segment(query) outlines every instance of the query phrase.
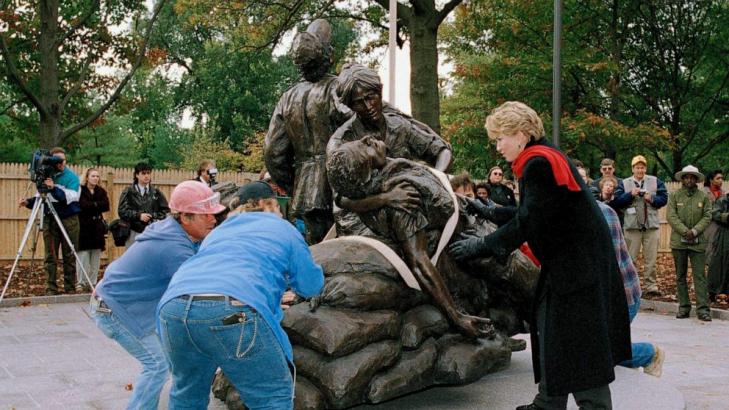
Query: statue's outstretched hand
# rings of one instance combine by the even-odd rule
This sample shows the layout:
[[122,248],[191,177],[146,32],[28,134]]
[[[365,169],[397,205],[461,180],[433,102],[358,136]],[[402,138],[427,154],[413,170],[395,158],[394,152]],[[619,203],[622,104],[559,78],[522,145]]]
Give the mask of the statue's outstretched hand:
[[459,261],[464,261],[477,256],[480,257],[488,257],[493,255],[493,253],[489,246],[484,242],[484,237],[473,235],[467,235],[462,233],[458,236],[458,240],[451,243],[448,248],[449,255]]
[[461,315],[456,325],[463,331],[464,335],[475,338],[492,338],[495,334],[496,331],[490,319],[476,316],[465,315]]

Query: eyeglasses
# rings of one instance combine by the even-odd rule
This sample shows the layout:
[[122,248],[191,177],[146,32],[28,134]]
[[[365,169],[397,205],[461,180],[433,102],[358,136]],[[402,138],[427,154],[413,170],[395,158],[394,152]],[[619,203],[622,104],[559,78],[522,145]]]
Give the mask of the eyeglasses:
[[601,170],[605,171],[612,170],[613,170],[613,167],[602,167]]
[[495,172],[493,173],[492,174],[492,175],[497,176],[501,176],[504,174],[500,172]]

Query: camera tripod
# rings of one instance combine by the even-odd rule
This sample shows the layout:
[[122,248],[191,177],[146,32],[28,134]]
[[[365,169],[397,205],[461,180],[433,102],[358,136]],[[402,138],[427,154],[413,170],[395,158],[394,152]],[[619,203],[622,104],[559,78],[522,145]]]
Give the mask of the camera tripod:
[[0,294],[0,302],[2,302],[17,266],[23,250],[29,237],[34,222],[36,218],[40,218],[39,229],[42,229],[43,219],[44,216],[42,210],[44,204],[47,206],[55,220],[64,238],[78,263],[77,264],[89,285],[92,283],[83,265],[80,260],[73,244],[65,229],[57,212],[53,206],[50,198],[46,192],[40,192],[34,204],[23,234],[13,265],[2,291]]

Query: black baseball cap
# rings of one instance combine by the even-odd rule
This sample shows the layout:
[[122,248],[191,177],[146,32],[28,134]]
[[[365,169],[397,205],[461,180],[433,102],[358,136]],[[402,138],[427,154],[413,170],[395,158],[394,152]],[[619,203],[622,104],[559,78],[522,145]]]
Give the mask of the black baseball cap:
[[239,200],[241,205],[246,203],[252,200],[256,201],[261,199],[276,198],[275,194],[268,183],[261,181],[254,181],[240,187],[236,194]]

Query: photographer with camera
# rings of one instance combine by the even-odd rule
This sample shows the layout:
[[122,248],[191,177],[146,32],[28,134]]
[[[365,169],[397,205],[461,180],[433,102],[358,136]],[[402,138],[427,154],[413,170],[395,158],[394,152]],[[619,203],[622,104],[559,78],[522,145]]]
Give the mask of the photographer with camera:
[[133,184],[126,188],[122,193],[119,201],[118,210],[118,214],[121,219],[129,223],[130,227],[130,234],[125,246],[128,247],[132,245],[137,235],[143,232],[148,225],[156,221],[163,220],[170,211],[167,200],[161,191],[151,184],[151,176],[152,168],[148,163],[140,162],[134,167],[134,176]]
[[637,155],[632,159],[631,164],[633,175],[623,180],[623,191],[618,188],[615,193],[615,200],[611,203],[625,211],[624,218],[624,229],[625,239],[633,262],[637,265],[637,259],[642,246],[645,266],[641,285],[645,295],[660,295],[656,280],[656,267],[657,253],[660,236],[659,230],[660,224],[658,209],[666,205],[668,201],[668,194],[664,183],[655,176],[647,175],[647,159],[641,155]]
[[[53,158],[36,153],[30,168],[36,173],[30,177],[35,180],[39,192],[33,197],[21,200],[19,205],[32,209],[36,201],[41,199],[41,194],[45,195],[50,194],[49,198],[60,219],[64,229],[73,244],[74,248],[78,246],[79,230],[79,224],[78,215],[81,209],[79,204],[80,192],[80,182],[78,176],[66,166],[66,151],[59,147],[54,147],[49,153]],[[63,261],[64,289],[65,293],[73,293],[76,276],[76,265],[73,251],[64,238],[60,228],[47,206],[43,203],[43,232],[45,255],[44,263],[47,276],[47,295],[57,295],[59,291],[56,282],[56,264],[60,246],[62,250]]]
[[218,173],[214,160],[206,159],[201,162],[198,168],[197,172],[197,176],[194,180],[204,183],[211,187],[217,183],[215,179]]

